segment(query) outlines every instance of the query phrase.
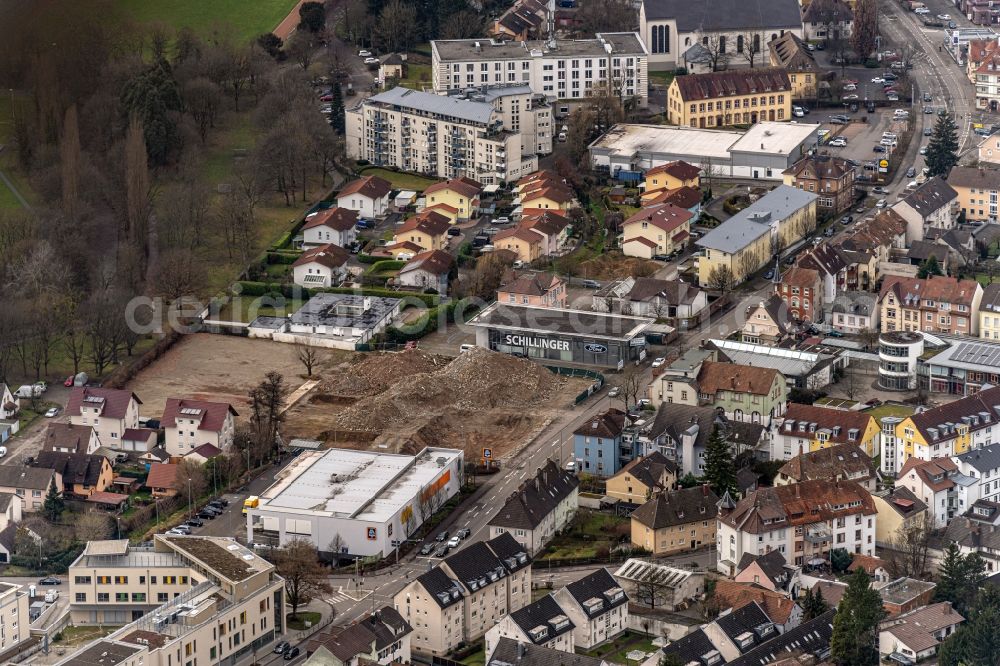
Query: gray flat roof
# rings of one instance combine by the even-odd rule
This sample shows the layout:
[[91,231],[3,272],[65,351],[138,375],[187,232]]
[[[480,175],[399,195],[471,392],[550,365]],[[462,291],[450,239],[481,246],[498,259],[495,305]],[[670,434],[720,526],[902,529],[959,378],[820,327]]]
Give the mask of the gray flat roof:
[[[550,58],[587,56],[604,57],[611,55],[643,55],[647,53],[645,46],[636,32],[623,32],[621,33],[598,33],[594,39],[571,40],[557,39],[553,49],[546,40],[516,41],[504,41],[499,39],[481,38],[450,40],[435,40],[431,42],[433,51],[441,62],[491,61],[502,60],[523,60],[535,57],[546,57]],[[611,46],[611,54],[605,48],[606,44]]]
[[817,195],[788,185],[780,185],[750,206],[724,222],[696,242],[698,246],[730,253],[737,252],[770,231],[770,226],[774,221],[783,219],[817,199]]
[[[290,317],[293,325],[313,326],[318,325],[333,327],[352,327],[364,329],[373,328],[398,306],[401,299],[363,296],[344,294],[321,293],[314,296]],[[367,300],[369,307],[365,310],[361,310]]]
[[493,114],[493,107],[488,103],[471,101],[448,96],[424,92],[401,87],[397,87],[368,98],[363,104],[379,103],[421,112],[459,119],[482,124],[488,124]]
[[742,137],[742,132],[727,130],[709,130],[678,126],[631,124],[618,124],[591,144],[591,148],[607,150],[612,154],[629,156],[645,153],[658,153],[670,155],[685,155],[700,156],[702,161],[708,159],[728,161],[730,157],[729,148]]
[[790,154],[797,148],[811,138],[815,140],[820,124],[777,122],[767,121],[755,124],[744,133],[742,137],[730,146],[730,151],[737,152]]
[[570,309],[539,307],[493,303],[467,323],[471,325],[487,328],[525,332],[534,332],[539,334],[554,333],[562,335],[591,338],[596,336],[616,340],[629,340],[642,334],[655,320],[650,318],[610,314]]
[[708,32],[720,31],[731,32],[746,30],[769,32],[782,28],[801,29],[802,25],[798,0],[715,0],[697,3],[686,0],[643,0],[646,20],[675,19],[678,31],[683,32],[701,31]]

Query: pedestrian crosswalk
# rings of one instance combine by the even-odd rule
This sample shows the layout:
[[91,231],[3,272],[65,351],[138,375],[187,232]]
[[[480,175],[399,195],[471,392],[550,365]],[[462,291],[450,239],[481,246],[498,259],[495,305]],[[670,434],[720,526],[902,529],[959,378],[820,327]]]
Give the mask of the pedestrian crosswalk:
[[365,590],[345,589],[341,585],[336,592],[323,599],[328,603],[335,605],[340,604],[353,604],[365,599],[372,594],[372,590]]
[[347,602],[353,603],[354,599],[342,592],[338,592],[324,599],[328,603],[335,605]]

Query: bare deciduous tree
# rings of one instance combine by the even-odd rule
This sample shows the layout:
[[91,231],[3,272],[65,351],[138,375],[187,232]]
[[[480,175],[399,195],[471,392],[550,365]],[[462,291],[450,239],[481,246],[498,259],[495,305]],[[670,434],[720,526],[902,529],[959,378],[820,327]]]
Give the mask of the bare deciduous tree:
[[306,370],[308,378],[312,376],[314,366],[318,360],[318,353],[316,347],[300,343],[295,344],[298,361],[302,363]]

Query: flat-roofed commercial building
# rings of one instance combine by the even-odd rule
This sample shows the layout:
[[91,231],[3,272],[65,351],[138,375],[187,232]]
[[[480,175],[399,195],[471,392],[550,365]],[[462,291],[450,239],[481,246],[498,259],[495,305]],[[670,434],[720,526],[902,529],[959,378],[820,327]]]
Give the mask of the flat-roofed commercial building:
[[[70,567],[70,610],[73,624],[126,624],[110,635],[72,652],[57,664],[70,666],[165,666],[169,664],[233,664],[249,653],[263,650],[284,632],[284,580],[275,573],[273,565],[230,538],[157,535],[151,548],[131,548],[126,540],[90,542],[79,558]],[[147,607],[132,602],[132,596],[145,586],[145,594],[166,595],[167,601]],[[121,595],[128,595],[128,602],[117,601]],[[181,585],[179,576],[184,575],[187,581]],[[145,554],[159,555],[158,561]]]
[[259,496],[259,507],[247,510],[247,541],[282,546],[297,538],[312,541],[319,552],[331,555],[331,543],[339,536],[340,555],[363,556],[386,556],[394,550],[393,542],[408,538],[424,520],[461,488],[464,471],[464,458],[462,450],[427,447],[415,456],[344,449],[333,449],[304,453],[286,468],[280,478]]
[[467,323],[476,328],[476,344],[487,349],[533,358],[542,362],[567,363],[605,367],[621,367],[625,364],[645,358],[646,348],[645,334],[655,319],[570,309],[493,303]]
[[622,98],[636,97],[639,106],[644,107],[648,104],[648,50],[636,32],[598,33],[593,39],[544,41],[540,40],[522,42],[483,38],[432,41],[432,86],[437,93],[486,86],[528,85],[534,93],[544,95],[548,100],[565,100],[565,110],[557,109],[559,115],[567,115],[571,101],[584,99],[594,91],[603,88]]

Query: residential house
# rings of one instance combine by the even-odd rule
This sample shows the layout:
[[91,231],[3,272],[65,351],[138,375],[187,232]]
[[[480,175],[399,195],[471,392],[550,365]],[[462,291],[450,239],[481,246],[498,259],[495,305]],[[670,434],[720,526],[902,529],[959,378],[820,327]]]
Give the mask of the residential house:
[[[755,305],[748,306],[745,313],[745,322],[742,329],[741,340],[745,343],[775,345],[788,337],[793,331],[793,324],[791,312],[780,294],[775,293],[770,296],[767,301],[762,301]],[[800,303],[797,297],[794,302]]]
[[292,263],[293,282],[297,285],[309,288],[339,286],[349,274],[347,264],[350,258],[350,253],[339,245],[325,244],[306,250]]
[[346,184],[337,194],[337,206],[348,210],[357,212],[362,218],[374,218],[381,217],[389,212],[391,187],[391,182],[376,176],[364,176]]
[[589,650],[621,635],[628,627],[628,598],[623,589],[606,568],[601,568],[569,584],[555,592],[553,596],[557,603],[574,625],[574,644],[577,649]]
[[979,500],[963,514],[957,516],[949,522],[942,537],[945,543],[955,543],[959,548],[961,554],[966,556],[974,552],[979,554],[985,562],[987,570],[990,574],[1000,572],[1000,504]]
[[592,309],[596,311],[611,312],[641,316],[651,316],[668,324],[683,329],[693,328],[707,312],[708,301],[706,293],[696,286],[677,280],[664,280],[648,277],[626,277],[610,282],[596,292],[592,299]]
[[702,213],[702,191],[694,187],[685,186],[671,190],[661,190],[649,193],[642,193],[642,206],[647,207],[668,204],[674,205],[691,213],[697,218]]
[[784,184],[817,194],[817,212],[828,215],[837,215],[850,209],[855,199],[855,185],[856,169],[847,159],[819,153],[805,156],[783,172]]
[[413,629],[392,606],[384,606],[370,615],[346,626],[333,626],[310,637],[305,650],[311,655],[321,648],[326,649],[335,659],[331,666],[359,666],[363,663],[377,664],[381,666],[411,662],[410,636]]
[[964,266],[977,260],[978,252],[976,240],[972,232],[959,228],[946,229],[934,228],[925,229],[925,241],[934,242],[947,248],[949,255],[949,263],[955,266]]
[[[720,614],[717,619],[705,625],[679,640],[669,644],[662,649],[663,654],[676,657],[683,663],[714,664],[737,663],[741,655],[750,656],[756,648],[762,648],[780,637],[777,627],[768,617],[761,606],[755,602],[750,603],[727,613]],[[702,658],[694,658],[694,650],[702,653]],[[698,641],[694,646],[687,641]],[[662,656],[657,654],[654,658],[658,660]],[[704,647],[698,644],[704,641]],[[761,663],[754,660],[749,663]]]
[[848,263],[846,258],[839,248],[829,243],[823,243],[813,248],[805,250],[797,256],[796,266],[815,270],[819,273],[821,280],[821,301],[825,303],[832,302],[840,292],[847,290],[847,273]]
[[879,331],[879,309],[876,295],[862,291],[839,292],[832,303],[824,303],[824,321],[830,325],[832,329],[846,334],[857,335],[864,331]]
[[448,218],[436,212],[426,210],[408,219],[395,231],[394,242],[398,244],[405,241],[417,245],[423,250],[445,250],[448,244],[447,230],[451,226]]
[[892,205],[892,209],[907,221],[907,238],[913,240],[922,240],[927,228],[949,229],[954,228],[956,222],[955,210],[958,194],[942,177],[932,177]]
[[[698,261],[699,284],[721,290],[739,284],[771,262],[775,247],[786,247],[811,233],[816,227],[817,195],[786,185],[782,184],[706,234],[694,243],[706,252]],[[729,275],[727,280],[719,280],[720,270]]]
[[302,229],[303,239],[303,246],[307,248],[332,244],[343,248],[347,247],[356,240],[357,234],[356,226],[358,218],[358,211],[334,206],[327,209],[318,211],[308,216]]
[[853,554],[850,565],[846,568],[848,573],[853,573],[859,569],[863,569],[869,576],[872,580],[873,584],[886,583],[890,581],[888,570],[888,563],[884,560],[877,557],[860,554]]
[[0,419],[13,419],[19,411],[20,407],[20,398],[14,394],[6,383],[0,383]]
[[165,449],[171,456],[182,456],[203,444],[211,444],[223,451],[231,447],[235,428],[235,417],[237,413],[229,403],[225,403],[181,398],[167,398],[161,422],[165,435]]
[[[995,135],[991,135],[983,138],[978,147],[978,160],[979,164],[984,165],[990,168],[998,168],[992,165],[1000,166],[1000,137]],[[970,56],[970,64],[971,62],[971,54]]]
[[906,258],[910,264],[919,267],[929,261],[933,258],[937,264],[942,274],[947,275],[952,272],[949,265],[949,250],[947,246],[930,241],[922,240],[918,240],[911,243],[906,254]]
[[157,443],[158,435],[157,431],[149,428],[129,428],[124,433],[121,442],[121,450],[128,452],[146,452],[156,447]]
[[788,32],[768,43],[769,59],[770,66],[785,70],[788,74],[791,85],[792,98],[796,100],[815,99],[817,95],[817,86],[821,75],[821,71],[812,53],[801,39],[793,33]]
[[522,42],[531,39],[541,39],[547,26],[548,4],[540,0],[517,0],[514,4],[493,21],[491,35],[516,42]]
[[903,485],[897,485],[892,489],[873,494],[873,500],[879,514],[876,531],[876,545],[883,548],[888,547],[902,534],[920,524],[925,518],[927,507],[913,492]]
[[788,72],[780,68],[754,68],[732,70],[675,77],[667,92],[667,119],[670,124],[702,128],[724,127],[739,124],[755,124],[759,121],[776,121],[791,120],[792,87]]
[[194,462],[200,465],[204,464],[209,460],[216,458],[223,454],[222,450],[214,445],[209,443],[205,443],[188,452],[183,454],[183,458]]
[[[1000,50],[995,47],[982,56],[982,61],[974,72],[975,80],[975,105],[977,109],[996,112],[1000,106]],[[996,25],[996,19],[989,22]]]
[[993,169],[982,167],[972,167],[956,166],[949,172],[948,184],[957,194],[959,212],[963,213],[967,222],[987,222],[994,223],[998,222],[997,199],[1000,192],[1000,169]]
[[540,551],[554,535],[570,524],[578,506],[579,481],[573,472],[561,468],[550,458],[536,473],[533,478],[525,479],[511,495],[497,514],[488,523],[490,537],[494,538],[508,532],[531,556]]
[[624,411],[613,408],[595,415],[576,430],[573,435],[575,459],[583,472],[603,477],[613,476],[622,466],[622,435],[628,423],[628,418]]
[[[0,564],[9,563],[16,550],[16,537],[19,524],[22,519],[24,504],[24,498],[13,493],[0,493]],[[3,591],[0,589],[0,600],[3,598]],[[0,601],[0,608],[4,602]],[[0,636],[5,637],[0,631]]]
[[127,390],[87,387],[77,387],[71,390],[66,409],[72,424],[93,426],[101,446],[117,450],[121,445],[121,438],[127,429],[139,427],[139,406],[141,402],[135,394]]
[[662,380],[663,390],[662,394],[664,402],[694,405],[709,405],[721,409],[730,420],[769,425],[773,419],[784,414],[787,401],[787,385],[781,373],[771,368],[759,367],[711,361],[704,361],[701,365],[697,377],[693,382]]
[[[952,456],[952,460],[958,466],[958,470],[961,474],[978,480],[977,484],[970,488],[969,496],[965,500],[965,506],[969,506],[981,499],[989,502],[1000,503],[1000,442],[993,443]],[[959,510],[963,508],[960,502]]]
[[941,642],[956,631],[965,618],[954,610],[950,602],[945,601],[925,606],[890,618],[879,625],[879,655],[886,660],[892,655],[900,655],[914,663],[935,656]]
[[460,221],[467,221],[478,214],[482,186],[478,181],[463,176],[434,184],[424,190],[425,204],[426,209],[435,210],[447,216],[453,224]]
[[906,487],[928,507],[929,514],[935,529],[942,528],[956,515],[961,514],[966,507],[959,510],[958,504],[959,486],[969,483],[970,479],[960,474],[958,467],[952,459],[943,457],[926,460],[911,457],[905,461],[896,479],[896,485]]
[[675,554],[715,544],[719,497],[706,484],[697,487],[660,492],[639,507],[630,514],[631,528],[631,541],[634,546],[645,549],[657,556]]
[[170,461],[170,456],[161,446],[150,449],[138,456],[139,462],[143,464],[148,474],[150,465],[154,463],[166,463]]
[[990,387],[968,396],[914,414],[901,420],[895,427],[895,441],[898,449],[893,456],[900,466],[911,457],[923,460],[960,455],[968,451],[986,447],[995,441],[1000,441],[1000,411],[996,407],[1000,402],[1000,387]]
[[734,582],[753,584],[773,592],[780,592],[792,595],[791,583],[798,568],[788,566],[784,556],[777,550],[773,550],[761,555],[744,554],[737,566]]
[[83,453],[63,453],[44,450],[39,452],[31,466],[55,470],[61,476],[65,494],[69,493],[82,498],[88,497],[98,492],[103,492],[111,486],[114,476],[112,466],[104,456],[90,455]]
[[493,236],[492,243],[496,250],[504,250],[513,253],[517,260],[525,264],[530,264],[543,256],[544,237],[536,231],[519,225],[499,232]]
[[657,450],[644,456],[635,458],[624,466],[620,471],[606,481],[606,495],[630,504],[642,505],[656,494],[674,489],[678,478],[678,468],[675,462],[669,459]]
[[622,248],[625,255],[650,259],[656,256],[668,255],[683,250],[690,237],[690,224],[694,214],[671,203],[642,208],[623,222]]
[[503,617],[498,623],[486,632],[485,647],[486,659],[490,660],[494,649],[501,638],[508,638],[563,652],[575,653],[574,632],[576,627],[551,594],[549,594],[534,602]]
[[830,482],[841,480],[849,480],[857,482],[871,492],[875,492],[877,475],[872,458],[856,443],[828,445],[824,443],[824,448],[800,453],[789,460],[779,469],[774,481],[775,486],[801,482],[805,480],[826,480]]
[[722,608],[730,607],[736,610],[751,603],[757,603],[767,616],[778,628],[779,632],[784,633],[798,626],[803,621],[804,612],[794,598],[790,598],[784,593],[775,592],[764,588],[757,584],[738,582],[722,579],[718,579],[715,585],[714,596]]
[[561,252],[567,242],[570,225],[570,219],[557,211],[532,208],[524,208],[517,226],[520,228],[532,231],[542,236],[541,253],[545,255],[555,255]]
[[790,316],[800,321],[817,321],[821,319],[823,310],[822,291],[822,283],[819,271],[799,266],[794,266],[779,277],[780,281],[775,283],[775,293],[780,299]]
[[9,464],[0,466],[0,493],[16,495],[23,499],[23,512],[36,512],[42,510],[45,497],[53,483],[57,492],[63,492],[63,485],[61,475],[56,471],[50,468],[24,466]]
[[957,335],[978,335],[978,316],[983,290],[978,281],[966,279],[962,280],[944,276],[934,276],[923,279],[889,276],[883,282],[879,296],[881,332],[898,331],[919,331]]
[[515,202],[524,210],[532,209],[547,210],[564,213],[578,206],[573,190],[561,180],[557,180],[547,172],[541,172],[542,176],[538,178],[527,177],[519,181]]
[[510,534],[505,533],[489,540],[469,544],[404,586],[394,597],[393,606],[412,627],[411,645],[414,652],[430,655],[443,655],[453,650],[459,643],[477,640],[509,614],[528,605],[531,600],[531,558]]
[[[966,74],[972,84],[976,84],[976,73],[979,68],[993,51],[997,49],[998,43],[996,39],[972,39],[968,42],[966,54]],[[983,162],[981,154],[979,160]]]
[[[771,460],[786,460],[801,454],[836,448],[840,445],[849,445],[860,449],[869,460],[880,454],[880,425],[871,415],[853,410],[844,410],[815,405],[789,403],[783,419],[779,421],[774,433]],[[827,462],[823,455],[814,459],[819,465]],[[838,449],[834,455],[841,455],[842,451]]]
[[1000,283],[990,283],[985,287],[978,312],[980,337],[983,339],[1000,340]]
[[672,70],[682,64],[682,54],[699,42],[707,45],[711,42],[725,53],[732,54],[731,66],[743,65],[745,51],[751,50],[755,53],[762,53],[762,45],[789,31],[802,37],[802,22],[798,0],[753,1],[749,3],[730,0],[711,6],[696,6],[692,12],[692,4],[678,0],[643,0],[639,10],[640,33],[645,44],[649,46],[649,67],[654,70]]
[[5,581],[0,587],[0,654],[23,654],[38,643],[25,643],[33,637],[30,631],[32,619],[28,606],[32,603],[31,587]]
[[96,430],[93,426],[75,425],[68,423],[49,423],[45,431],[41,450],[62,453],[87,454],[94,454],[102,444],[98,438]]
[[874,555],[875,524],[877,512],[869,492],[861,485],[848,481],[834,482],[810,480],[788,485],[760,488],[735,503],[725,497],[720,507],[717,541],[719,549],[718,571],[731,576],[745,554],[762,555],[777,549],[793,564],[799,566],[816,558],[828,559],[830,549],[844,548],[851,552]]
[[851,5],[840,0],[812,0],[803,6],[803,38],[807,40],[832,40],[849,39],[852,32],[854,18]]
[[643,201],[669,191],[675,191],[680,188],[692,188],[696,190],[700,189],[700,178],[701,168],[680,160],[676,160],[653,167],[645,172],[644,177]]
[[397,79],[405,78],[407,63],[405,56],[395,53],[391,53],[380,58],[378,74],[378,78],[382,83],[383,87],[388,84],[390,79]]
[[169,497],[176,496],[179,491],[179,482],[177,478],[177,465],[166,463],[151,463],[145,485],[150,489],[154,497]]
[[454,265],[454,258],[448,252],[441,250],[431,250],[418,253],[400,269],[397,282],[402,285],[426,290],[430,289],[445,296],[448,292],[449,279]]
[[567,307],[567,286],[561,277],[554,273],[540,272],[519,272],[511,269],[504,277],[503,282],[497,292],[497,302],[502,303],[514,303],[539,307],[562,308]]
[[518,666],[613,666],[609,661],[580,654],[570,654],[563,651],[542,647],[508,638],[500,638],[495,646],[490,659],[486,662],[486,666],[506,666],[514,664]]

